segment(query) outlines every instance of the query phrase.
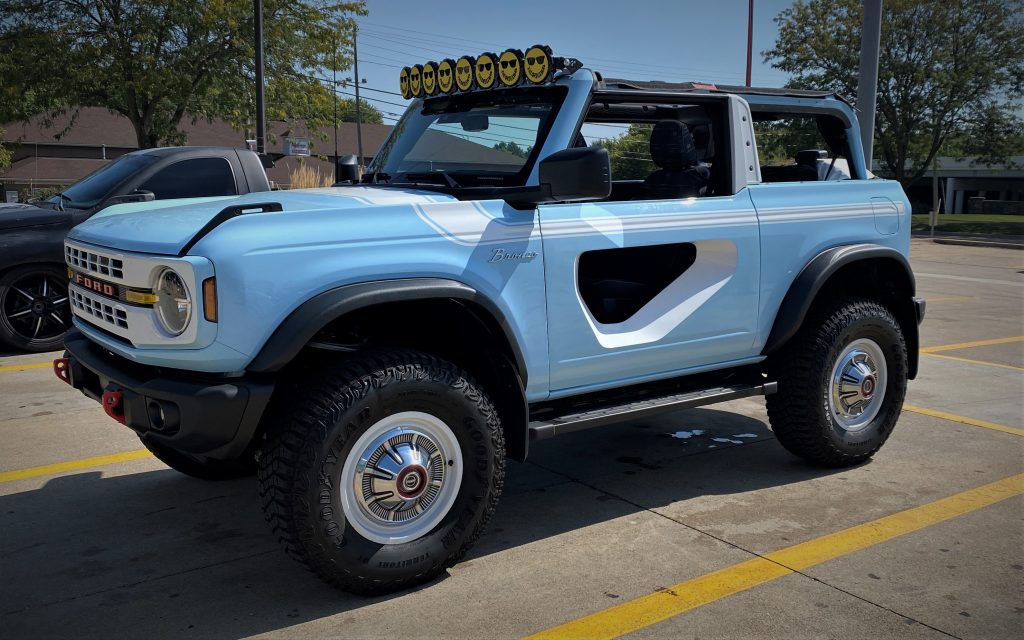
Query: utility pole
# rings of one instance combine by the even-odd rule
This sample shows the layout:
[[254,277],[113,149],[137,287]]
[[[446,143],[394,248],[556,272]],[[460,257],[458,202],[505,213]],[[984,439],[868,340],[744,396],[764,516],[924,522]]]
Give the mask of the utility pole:
[[752,44],[753,22],[753,10],[754,0],[748,0],[748,23],[747,46],[746,73],[746,86],[751,87],[752,58]]
[[863,0],[864,12],[862,26],[859,76],[857,100],[856,104],[859,115],[862,143],[867,171],[871,170],[873,151],[873,138],[878,78],[878,70],[882,0]]
[[360,176],[362,174],[363,164],[363,150],[361,130],[360,89],[361,77],[360,79],[358,64],[358,51],[357,44],[358,26],[353,23],[353,54],[355,81],[355,106],[357,133],[358,163]]
[[253,0],[255,32],[255,68],[256,90],[256,150],[258,154],[265,154],[265,128],[264,82],[263,41],[263,23],[262,0]]

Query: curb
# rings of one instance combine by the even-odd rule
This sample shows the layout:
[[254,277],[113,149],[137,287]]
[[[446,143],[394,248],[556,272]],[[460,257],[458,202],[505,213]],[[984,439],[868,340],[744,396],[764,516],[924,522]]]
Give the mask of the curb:
[[937,244],[967,246],[1024,250],[1024,244],[1018,243],[992,241],[988,240],[964,239],[946,238],[935,237],[930,239]]

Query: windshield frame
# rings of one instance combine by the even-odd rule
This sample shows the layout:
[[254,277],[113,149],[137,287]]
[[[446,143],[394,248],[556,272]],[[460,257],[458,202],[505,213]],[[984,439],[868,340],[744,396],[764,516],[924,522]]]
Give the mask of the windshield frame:
[[[551,108],[540,121],[530,153],[517,171],[506,176],[496,176],[492,173],[481,172],[477,175],[502,179],[502,184],[489,185],[497,188],[525,186],[534,172],[534,168],[556,123],[569,93],[567,87],[555,85],[538,87],[523,87],[441,96],[414,101],[396,125],[392,132],[368,166],[361,182],[382,185],[401,185],[420,184],[415,181],[401,181],[393,179],[383,182],[376,180],[381,173],[388,174],[384,168],[391,151],[404,132],[404,128],[412,118],[450,113],[467,113],[473,107],[492,105],[496,106],[528,103],[532,101],[550,104]],[[472,172],[461,171],[448,174],[455,178],[471,176]],[[429,172],[412,171],[408,172],[395,172],[395,178],[406,174],[421,175]],[[445,180],[445,185],[430,185],[450,188]],[[434,171],[441,177],[445,174],[441,171]],[[422,131],[429,130],[430,125]]]

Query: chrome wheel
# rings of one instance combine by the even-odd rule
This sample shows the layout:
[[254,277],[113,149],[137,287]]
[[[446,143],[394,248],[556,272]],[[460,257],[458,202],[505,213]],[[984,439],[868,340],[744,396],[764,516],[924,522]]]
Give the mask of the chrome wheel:
[[363,537],[381,544],[398,544],[414,540],[430,532],[447,514],[455,500],[462,482],[463,462],[458,440],[447,424],[435,416],[422,412],[410,411],[391,415],[374,424],[355,442],[344,463],[340,485],[340,498],[347,521]]
[[877,415],[883,403],[887,382],[887,365],[881,347],[871,339],[861,338],[848,344],[833,366],[830,378],[830,389],[828,395],[828,406],[832,417],[837,424],[846,431],[857,431],[867,426]]

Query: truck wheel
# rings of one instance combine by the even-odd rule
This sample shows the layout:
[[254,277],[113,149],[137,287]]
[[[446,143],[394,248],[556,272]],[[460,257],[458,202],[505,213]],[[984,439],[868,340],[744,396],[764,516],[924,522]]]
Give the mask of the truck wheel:
[[347,591],[368,595],[394,591],[430,580],[458,561],[480,535],[496,506],[504,481],[504,444],[499,418],[488,397],[466,372],[443,360],[419,352],[388,350],[321,367],[309,379],[278,396],[258,465],[260,492],[265,514],[284,549],[328,583]]
[[44,265],[28,265],[12,269],[0,276],[0,340],[20,350],[34,352],[52,351],[61,347],[64,334],[70,325],[70,308],[67,289],[67,273],[60,268]]
[[870,458],[886,441],[899,417],[906,389],[908,367],[905,341],[899,326],[889,310],[877,302],[857,299],[834,302],[810,318],[771,368],[779,384],[778,392],[766,398],[771,427],[781,444],[789,451],[815,464],[832,467],[850,466]]
[[219,460],[191,454],[180,451],[140,438],[147,449],[159,460],[176,471],[195,478],[211,481],[219,481],[233,479],[251,475],[255,472],[255,462],[247,460]]

